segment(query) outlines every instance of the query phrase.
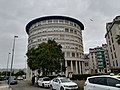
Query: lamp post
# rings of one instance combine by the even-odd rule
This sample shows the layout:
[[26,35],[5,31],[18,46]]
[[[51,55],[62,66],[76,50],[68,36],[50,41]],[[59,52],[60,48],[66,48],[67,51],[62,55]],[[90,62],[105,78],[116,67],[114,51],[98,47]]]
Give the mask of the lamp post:
[[27,65],[27,60],[26,56],[24,56],[25,58],[25,78],[26,80],[27,72],[27,68],[26,65],[27,67],[26,63]]
[[7,66],[6,77],[7,78],[8,71],[9,59],[9,55],[12,53],[8,53],[8,55]]
[[[19,37],[18,36],[14,36],[13,46],[12,50],[12,54],[11,65],[10,72],[10,76],[11,78],[12,71],[13,61],[14,55],[15,43],[15,39]],[[9,89],[10,87],[10,80],[9,82]]]

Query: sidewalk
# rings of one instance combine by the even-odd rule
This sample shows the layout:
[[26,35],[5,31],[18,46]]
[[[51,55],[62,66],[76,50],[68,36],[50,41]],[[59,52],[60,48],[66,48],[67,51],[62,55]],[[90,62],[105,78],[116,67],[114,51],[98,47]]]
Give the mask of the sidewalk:
[[11,87],[10,89],[8,85],[3,85],[5,86],[0,86],[0,90],[12,90]]
[[1,83],[0,84],[0,90],[11,90],[13,89],[9,88],[9,85],[7,83],[3,82]]

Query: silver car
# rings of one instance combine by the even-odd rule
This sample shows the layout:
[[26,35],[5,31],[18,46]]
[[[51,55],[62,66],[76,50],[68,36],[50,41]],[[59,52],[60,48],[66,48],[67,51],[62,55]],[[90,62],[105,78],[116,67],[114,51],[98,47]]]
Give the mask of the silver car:
[[88,77],[84,85],[84,90],[120,90],[120,76],[116,76],[112,75],[114,76],[106,75],[101,75],[99,76],[94,76]]
[[49,87],[50,85],[50,78],[48,77],[42,77],[44,78],[39,78],[37,82],[39,86],[44,87]]
[[50,85],[50,90],[54,90],[52,89],[59,90],[78,90],[78,85],[69,79],[65,77],[56,77],[58,78],[53,78],[55,79],[51,80]]
[[12,84],[17,84],[18,82],[16,77],[14,76],[10,76],[8,79],[8,85],[9,83]]

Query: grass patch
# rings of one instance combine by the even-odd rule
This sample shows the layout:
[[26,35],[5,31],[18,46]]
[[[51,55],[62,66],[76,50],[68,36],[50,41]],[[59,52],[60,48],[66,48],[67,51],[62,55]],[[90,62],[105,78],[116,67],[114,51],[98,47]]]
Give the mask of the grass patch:
[[84,90],[83,86],[78,86],[78,90]]
[[82,80],[77,80],[73,81],[76,82],[78,86],[78,90],[84,90],[84,82],[86,81]]

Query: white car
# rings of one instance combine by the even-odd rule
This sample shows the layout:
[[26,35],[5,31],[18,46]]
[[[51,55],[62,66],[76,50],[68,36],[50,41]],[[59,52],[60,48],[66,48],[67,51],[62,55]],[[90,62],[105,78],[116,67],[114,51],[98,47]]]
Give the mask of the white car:
[[44,78],[39,78],[37,83],[38,83],[39,86],[44,87],[49,87],[50,85],[50,78],[48,77],[42,77]]
[[78,90],[78,85],[77,84],[73,82],[69,79],[65,77],[56,77],[58,78],[53,78],[55,79],[51,80],[50,85],[50,89],[53,90],[53,89],[58,90]]
[[96,76],[88,77],[84,85],[84,90],[120,90],[120,76],[116,76],[104,75],[99,75],[101,76]]

